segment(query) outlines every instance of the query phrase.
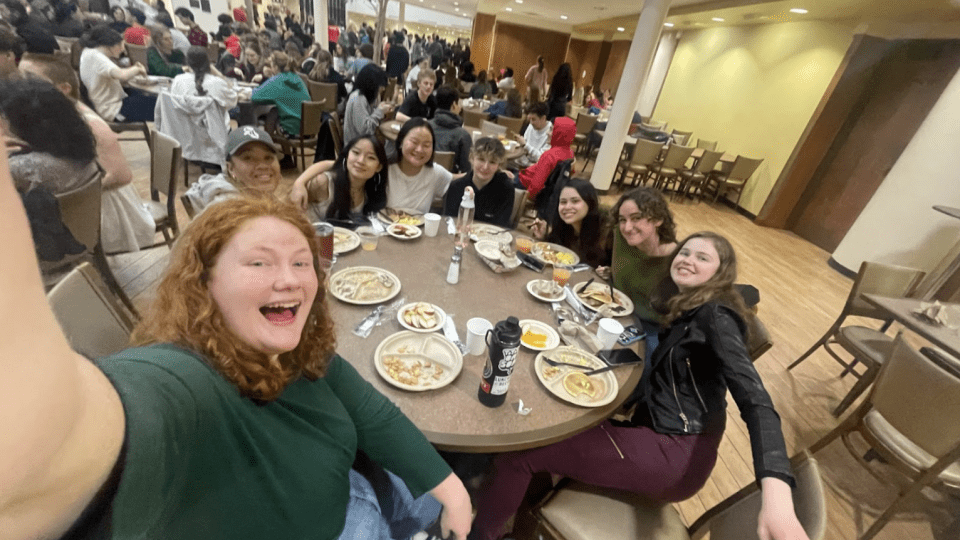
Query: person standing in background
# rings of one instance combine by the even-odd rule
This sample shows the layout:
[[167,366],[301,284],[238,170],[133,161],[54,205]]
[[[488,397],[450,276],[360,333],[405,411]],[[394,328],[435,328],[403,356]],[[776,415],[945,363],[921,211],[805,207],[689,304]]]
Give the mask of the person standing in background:
[[409,53],[404,45],[404,35],[397,31],[394,35],[394,44],[390,49],[386,59],[386,70],[388,77],[392,77],[398,81],[402,81],[410,63],[410,57]]
[[527,92],[528,100],[531,99],[532,91],[537,90],[537,96],[543,96],[545,92],[548,78],[548,70],[546,70],[544,58],[541,54],[537,59],[537,64],[531,66],[526,74],[525,79],[527,87]]

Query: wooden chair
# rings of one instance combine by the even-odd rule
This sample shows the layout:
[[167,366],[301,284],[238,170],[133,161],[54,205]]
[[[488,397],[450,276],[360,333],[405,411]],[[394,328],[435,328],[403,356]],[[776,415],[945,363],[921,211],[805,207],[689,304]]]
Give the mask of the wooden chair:
[[[786,369],[791,370],[796,367],[820,347],[823,346],[827,353],[844,368],[841,377],[849,373],[859,379],[833,412],[834,416],[839,416],[860,396],[875,379],[894,340],[884,332],[892,321],[886,312],[870,304],[861,297],[865,294],[874,294],[891,297],[911,297],[926,273],[921,270],[863,261],[846,302],[838,318],[822,337]],[[864,317],[878,320],[884,323],[880,330],[858,325],[842,325],[849,316]],[[831,347],[836,343],[853,356],[853,361],[845,361]],[[865,370],[862,374],[854,370],[856,363],[863,363]]]
[[135,321],[126,313],[122,304],[106,289],[94,268],[85,261],[73,269],[51,289],[47,296],[49,304],[69,343],[74,350],[92,358],[105,357],[120,351],[127,347]]
[[447,151],[436,151],[434,154],[434,162],[440,164],[448,171],[454,172],[455,158],[455,153]]
[[716,150],[717,146],[717,141],[711,141],[698,138],[696,146],[698,148],[702,148],[706,150]]
[[270,134],[274,142],[281,147],[283,154],[292,156],[295,163],[299,157],[301,164],[301,169],[305,170],[306,152],[315,152],[318,135],[321,125],[321,113],[322,103],[313,101],[302,101],[301,106],[301,115],[300,130],[296,137],[287,138],[279,129],[279,120],[275,112],[271,111],[265,124],[265,131]]
[[[105,119],[111,130],[115,133],[119,134],[127,132],[140,132],[143,136],[143,140],[147,143],[148,147],[152,144],[150,132],[151,130],[147,122],[117,122]],[[135,140],[140,140],[139,138],[137,139],[119,139],[124,141]]]
[[483,111],[463,110],[464,122],[464,126],[469,126],[477,128],[481,127],[483,122],[489,120],[489,115]]
[[329,122],[329,126],[334,143],[336,156],[339,158],[344,146],[344,136],[342,126],[338,117],[338,113],[334,111],[330,113],[331,118]]
[[[836,428],[813,445],[809,451],[814,454],[839,438],[851,453],[874,477],[885,483],[890,482],[873,470],[867,460],[875,456],[904,474],[910,482],[905,488],[900,482],[898,496],[858,539],[871,540],[903,506],[928,486],[948,489],[956,493],[960,486],[960,416],[960,377],[908,346],[899,333],[894,340],[872,391],[862,405]],[[853,445],[850,434],[858,432],[871,449],[865,457],[862,453],[862,444]]]
[[[573,482],[552,491],[545,500],[531,511],[536,529],[531,537],[558,540],[688,540],[709,534],[711,540],[757,540],[758,518],[761,503],[761,493],[755,481],[710,509],[688,528],[684,526],[682,518],[671,504],[660,504],[631,493]],[[795,510],[801,525],[811,540],[821,540],[826,532],[827,515],[825,493],[818,464],[813,457],[803,454],[794,460],[797,488],[792,491]]]
[[654,164],[649,167],[648,177],[652,177],[656,174],[655,187],[662,190],[668,190],[670,181],[679,180],[679,173],[685,166],[686,161],[687,161],[695,148],[672,143],[668,148],[666,154],[661,163]]
[[482,120],[480,128],[481,134],[484,136],[497,137],[501,135],[506,135],[507,127],[487,120]]
[[694,168],[686,168],[680,171],[680,181],[677,191],[677,195],[689,195],[694,196],[699,203],[700,198],[698,194],[702,192],[707,175],[713,170],[724,153],[706,149]]
[[185,194],[180,196],[181,202],[188,216],[191,220],[194,219],[197,213],[193,205],[188,197]]
[[[182,151],[181,146],[175,139],[154,130],[152,134],[151,166],[150,177],[151,199],[147,204],[148,208],[156,224],[156,231],[163,234],[167,246],[172,248],[173,240],[179,235],[179,228],[176,215],[177,185],[176,181],[177,169],[182,160]],[[165,202],[160,202],[160,193],[164,194]]]
[[752,361],[755,362],[764,354],[772,348],[773,344],[771,335],[760,319],[754,315],[748,321],[747,349]]
[[146,68],[148,64],[148,47],[124,42],[124,44],[127,55],[129,58],[132,65],[139,63]]
[[324,83],[307,80],[307,85],[312,101],[323,103],[321,110],[324,112],[333,112],[337,111],[338,99],[338,85],[335,83]]
[[737,207],[743,191],[749,179],[760,165],[764,159],[753,159],[738,155],[732,167],[728,172],[721,170],[712,172],[707,179],[708,188],[714,190],[714,202],[716,202],[721,193],[731,190],[737,191],[737,198],[734,203]]
[[511,132],[515,134],[520,134],[524,122],[524,118],[516,118],[512,117],[498,116],[496,120],[496,123],[507,128],[508,132]]
[[692,136],[693,132],[691,131],[684,131],[673,129],[671,135],[675,144],[679,144],[685,146],[687,146]]
[[619,184],[623,185],[627,174],[630,173],[633,175],[633,181],[630,186],[638,185],[638,179],[646,176],[649,170],[649,167],[655,164],[662,149],[662,143],[643,139],[638,139],[633,151],[629,159],[621,159],[617,166],[615,173],[619,170],[620,174]]
[[597,123],[598,117],[589,114],[579,113],[576,118],[576,134],[573,142],[576,146],[575,153],[579,152],[587,141],[588,134],[593,130]]
[[220,57],[221,51],[220,47],[220,43],[215,41],[209,41],[207,47],[207,53],[208,59],[211,64],[216,64]]
[[514,201],[511,216],[511,223],[513,228],[516,228],[523,213],[528,197],[528,193],[526,189],[515,188],[514,195]]

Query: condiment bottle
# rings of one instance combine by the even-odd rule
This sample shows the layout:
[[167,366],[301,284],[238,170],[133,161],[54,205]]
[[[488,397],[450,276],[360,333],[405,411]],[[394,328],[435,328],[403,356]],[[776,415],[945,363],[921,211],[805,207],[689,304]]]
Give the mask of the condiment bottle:
[[478,391],[478,397],[481,403],[489,407],[498,407],[505,401],[510,379],[516,362],[522,331],[517,318],[510,315],[506,320],[498,322],[495,327],[487,332],[486,338],[489,356],[485,365]]
[[457,230],[456,245],[461,248],[466,247],[469,243],[469,237],[474,217],[475,208],[474,199],[474,194],[472,188],[466,188],[464,191],[458,213],[457,222]]
[[446,279],[447,282],[451,284],[457,284],[459,280],[460,265],[462,258],[462,247],[456,245],[454,254],[451,258],[451,261]]

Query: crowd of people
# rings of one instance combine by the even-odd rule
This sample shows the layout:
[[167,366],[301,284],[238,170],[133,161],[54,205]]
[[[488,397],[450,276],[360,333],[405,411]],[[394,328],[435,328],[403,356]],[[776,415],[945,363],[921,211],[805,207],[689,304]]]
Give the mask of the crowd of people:
[[[4,416],[0,452],[0,530],[14,538],[238,537],[407,538],[436,521],[445,536],[483,540],[502,539],[534,473],[547,472],[672,503],[695,495],[712,472],[726,423],[725,398],[728,389],[747,424],[757,480],[762,484],[761,538],[806,539],[792,508],[792,475],[778,416],[744,346],[751,313],[735,288],[737,256],[723,235],[702,231],[680,240],[671,210],[659,191],[643,186],[625,193],[608,209],[589,180],[574,177],[549,185],[550,174],[573,159],[574,121],[565,114],[574,92],[569,63],[551,72],[542,55],[524,76],[526,99],[516,88],[511,67],[476,71],[467,45],[398,30],[377,44],[375,28],[349,26],[327,43],[315,44],[313,24],[271,7],[253,25],[243,10],[221,15],[216,33],[203,30],[187,7],[168,13],[162,4],[114,8],[95,18],[63,0],[28,8],[15,0],[0,0],[0,133],[8,148],[0,158],[0,223],[7,233],[8,263],[0,267],[3,289],[0,361],[7,374],[0,409],[32,412]],[[456,215],[463,194],[473,193],[476,220],[510,228],[517,188],[535,197],[546,189],[549,211],[528,226],[531,236],[567,247],[635,303],[634,320],[646,336],[646,367],[627,404],[627,416],[542,448],[495,456],[484,487],[472,502],[461,480],[410,421],[339,355],[312,221],[360,222],[384,208]],[[132,251],[152,245],[156,225],[131,184],[133,174],[110,124],[153,120],[158,98],[125,85],[147,73],[173,77],[169,92],[175,103],[216,103],[204,124],[223,135],[215,157],[223,168],[192,183],[185,196],[197,216],[178,238],[153,303],[133,331],[132,348],[106,359],[89,359],[71,350],[46,302],[39,273],[63,264],[77,249],[51,223],[52,199],[99,177],[102,184],[102,237],[107,252]],[[297,177],[285,201],[275,196],[282,177],[277,139],[299,134],[302,102],[311,98],[304,80],[337,84],[337,106],[343,117],[344,148],[333,160],[318,159]],[[500,137],[472,137],[463,127],[461,99],[503,96],[487,112],[525,120],[526,127],[511,135],[524,150],[524,158],[510,162]],[[229,78],[256,84],[250,100],[275,109],[278,133],[269,133],[260,125],[229,126],[239,95]],[[55,30],[82,40],[78,71],[50,52]],[[385,147],[377,132],[386,114],[402,122],[394,144]],[[147,47],[148,66],[123,62],[125,43]],[[391,78],[406,90],[402,102],[380,99]],[[587,105],[601,110],[610,104],[609,93],[596,90]],[[452,171],[436,162],[437,151],[454,153]],[[209,42],[222,43],[224,52],[214,63],[208,54]]]

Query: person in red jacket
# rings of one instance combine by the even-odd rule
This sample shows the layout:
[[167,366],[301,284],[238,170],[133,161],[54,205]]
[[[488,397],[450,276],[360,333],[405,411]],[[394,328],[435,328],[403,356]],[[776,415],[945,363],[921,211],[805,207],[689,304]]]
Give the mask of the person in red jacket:
[[548,177],[558,163],[565,160],[574,159],[574,154],[571,148],[572,143],[576,134],[576,126],[574,121],[567,117],[557,117],[554,121],[550,144],[551,148],[542,154],[539,160],[531,166],[519,172],[518,178],[523,188],[527,189],[530,197],[535,197],[543,188]]

